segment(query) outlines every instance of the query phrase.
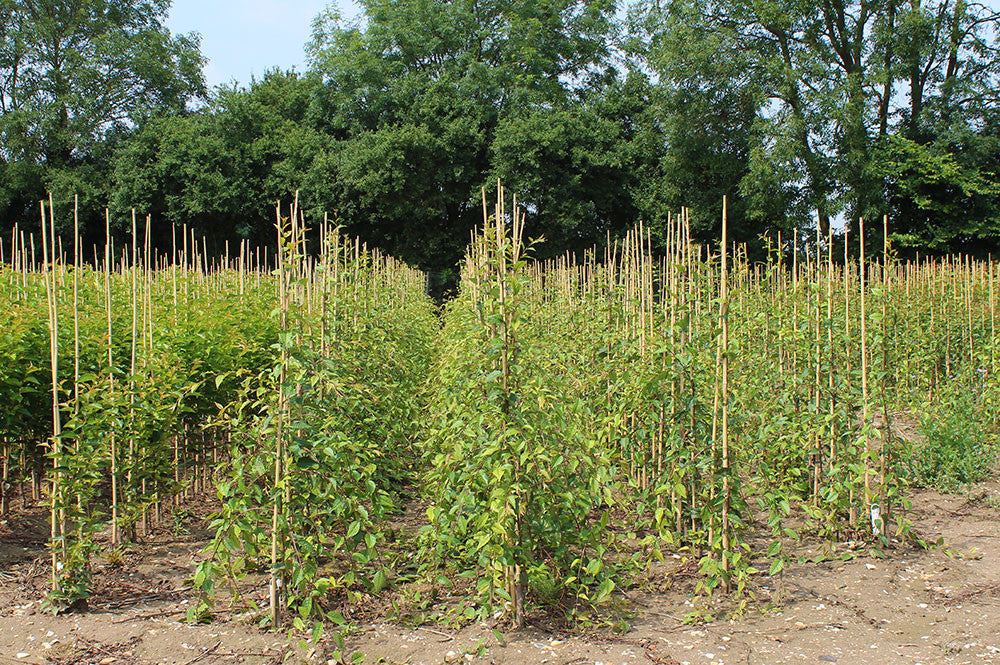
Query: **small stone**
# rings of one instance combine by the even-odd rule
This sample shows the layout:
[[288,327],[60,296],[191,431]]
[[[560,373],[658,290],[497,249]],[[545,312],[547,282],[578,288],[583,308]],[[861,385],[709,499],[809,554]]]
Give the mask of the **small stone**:
[[98,662],[101,665],[110,665],[115,662],[116,659],[113,657],[107,657]]
[[828,655],[820,655],[819,660],[823,662],[836,663],[836,659],[832,656]]
[[16,654],[16,658],[20,659],[29,657],[31,653],[24,652],[20,652]]

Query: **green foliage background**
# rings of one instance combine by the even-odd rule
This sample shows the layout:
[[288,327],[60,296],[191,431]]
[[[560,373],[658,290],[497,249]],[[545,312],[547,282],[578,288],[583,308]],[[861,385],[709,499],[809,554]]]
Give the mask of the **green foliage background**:
[[435,285],[457,283],[456,267],[479,214],[479,191],[502,177],[528,207],[528,234],[549,239],[537,249],[540,259],[619,237],[641,218],[663,244],[668,214],[689,206],[695,240],[715,242],[722,195],[729,194],[730,236],[761,258],[763,234],[798,229],[811,238],[813,225],[887,214],[900,253],[997,252],[1000,223],[997,16],[984,6],[944,0],[810,3],[732,0],[516,0],[363,0],[361,22],[345,22],[333,5],[315,18],[306,73],[271,71],[244,87],[205,90],[197,35],[171,35],[163,25],[169,1],[75,0],[2,0],[0,9],[0,232],[35,221],[38,200],[53,191],[60,221],[79,194],[85,241],[100,240],[105,205],[120,213],[132,207],[154,215],[153,243],[166,247],[170,224],[188,224],[216,253],[239,238],[273,246],[269,208],[299,189],[306,212],[332,211],[347,231],[432,274]]

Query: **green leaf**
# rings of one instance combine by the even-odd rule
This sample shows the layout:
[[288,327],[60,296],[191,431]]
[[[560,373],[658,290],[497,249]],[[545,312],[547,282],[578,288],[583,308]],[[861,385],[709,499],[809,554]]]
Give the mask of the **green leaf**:
[[377,593],[381,592],[387,585],[388,583],[387,577],[384,570],[378,570],[374,576],[373,581],[373,590]]
[[593,604],[599,604],[609,598],[615,587],[614,583],[611,579],[607,578],[602,581],[598,588],[598,591],[596,595],[593,599]]

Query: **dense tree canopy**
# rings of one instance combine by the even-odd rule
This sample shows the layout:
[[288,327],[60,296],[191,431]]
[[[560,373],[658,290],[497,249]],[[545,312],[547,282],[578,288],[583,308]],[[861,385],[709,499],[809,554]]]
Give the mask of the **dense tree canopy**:
[[101,206],[106,202],[105,184],[110,157],[116,146],[147,118],[183,111],[191,97],[204,93],[203,62],[196,37],[171,35],[162,25],[170,2],[163,0],[0,0],[0,213],[6,217],[19,216],[49,189],[64,197],[77,193]]
[[[317,18],[310,50],[313,73],[321,78],[319,123],[335,138],[336,209],[353,232],[383,243],[392,253],[438,271],[454,266],[468,238],[468,232],[481,217],[480,189],[497,175],[513,175],[500,164],[511,164],[504,151],[520,147],[503,143],[516,128],[538,127],[538,122],[564,114],[574,118],[590,113],[581,97],[615,79],[611,50],[615,38],[614,3],[607,0],[458,0],[450,3],[433,0],[365,0],[362,4],[367,20],[363,28],[344,24],[333,10]],[[530,198],[537,212],[534,235],[560,235],[567,224],[576,228],[597,220],[580,217],[560,217]],[[595,128],[573,127],[574,137],[560,136],[561,141],[577,139]]]
[[[740,112],[742,100],[752,100],[752,113],[743,115],[743,127],[714,132],[740,139],[749,129],[747,167],[739,185],[754,221],[774,220],[781,208],[804,223],[810,215],[825,229],[832,216],[842,214],[849,220],[891,212],[901,239],[942,249],[953,241],[967,246],[967,235],[978,236],[986,219],[976,217],[994,204],[988,181],[996,181],[996,152],[989,153],[994,140],[979,136],[994,130],[986,119],[996,111],[999,68],[997,45],[998,14],[983,5],[962,0],[934,0],[928,3],[893,0],[826,0],[816,3],[793,0],[674,0],[670,3],[644,2],[633,7],[633,21],[651,67],[674,97],[692,88],[695,99],[709,97],[721,82],[736,99],[714,98],[695,116],[710,123],[721,111]],[[964,212],[919,203],[943,178],[968,198]],[[938,192],[957,204],[956,193],[945,187]],[[947,175],[935,171],[945,164],[958,171]],[[950,231],[926,228],[940,223]]]
[[660,238],[670,215],[687,205],[699,240],[715,240],[723,195],[729,195],[731,236],[757,251],[760,236],[776,229],[786,232],[887,213],[900,250],[995,252],[1000,244],[1000,60],[997,13],[968,0],[762,0],[633,0],[361,0],[362,21],[346,23],[333,5],[314,20],[307,73],[273,71],[243,87],[204,88],[197,35],[172,36],[163,26],[169,0],[0,0],[0,231],[36,215],[32,207],[50,189],[63,204],[79,193],[82,213],[97,238],[105,205],[120,220],[131,207],[153,215],[155,236],[165,244],[171,224],[186,224],[220,249],[226,240],[272,241],[273,202],[299,191],[304,210],[315,219],[323,213],[370,242],[437,274],[452,274],[472,227],[481,219],[480,190],[503,178],[528,211],[528,235],[547,239],[538,249],[544,256],[584,248],[619,234],[640,219]]

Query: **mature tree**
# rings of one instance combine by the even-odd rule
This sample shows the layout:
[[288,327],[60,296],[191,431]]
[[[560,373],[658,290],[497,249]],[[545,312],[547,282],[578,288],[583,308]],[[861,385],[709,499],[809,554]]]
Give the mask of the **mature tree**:
[[459,259],[470,230],[481,218],[479,189],[492,181],[494,145],[500,126],[548,109],[566,109],[577,103],[577,95],[614,78],[610,49],[615,3],[609,0],[363,0],[365,28],[344,24],[332,9],[318,17],[309,51],[313,68],[327,84],[319,104],[324,128],[338,140],[332,157],[341,217],[351,230],[382,245],[406,259],[433,270],[450,270]]
[[181,112],[192,98],[204,90],[197,36],[172,36],[162,24],[169,7],[169,0],[0,0],[0,164],[3,174],[0,184],[6,189],[0,197],[8,217],[43,195],[46,188],[57,188],[69,196],[74,191],[102,200],[108,142],[154,112]]
[[[629,50],[634,67],[650,71],[656,82],[651,88],[646,111],[663,130],[664,141],[660,172],[649,176],[646,187],[661,202],[659,218],[686,206],[690,211],[693,237],[703,242],[718,242],[723,196],[729,197],[729,229],[734,241],[756,244],[757,236],[771,226],[784,227],[795,214],[791,198],[783,183],[756,178],[757,187],[750,191],[741,192],[741,184],[749,179],[751,156],[760,134],[755,125],[763,98],[743,53],[734,53],[719,35],[701,33],[700,16],[692,6],[678,5],[670,12],[659,12],[650,7],[635,7],[630,17]],[[757,219],[767,220],[763,229],[747,220],[748,205]]]
[[335,8],[326,9],[314,22],[314,38],[308,48],[313,67],[347,98],[355,100],[358,121],[378,121],[378,112],[398,112],[391,102],[406,102],[406,94],[420,91],[403,85],[398,94],[377,86],[391,84],[394,89],[409,78],[456,83],[460,81],[499,108],[509,103],[548,102],[566,97],[566,93],[612,73],[609,38],[614,29],[615,0],[360,0],[367,19],[364,29],[344,23]]
[[940,135],[928,142],[922,143],[897,135],[888,136],[876,171],[887,179],[894,240],[898,249],[910,256],[918,251],[943,253],[956,252],[977,254],[984,258],[991,253],[996,256],[1000,247],[1000,128],[995,125],[978,131],[965,127],[960,131]]
[[874,171],[886,179],[892,223],[899,246],[906,251],[975,252],[985,255],[1000,250],[1000,47],[996,41],[1000,32],[1000,14],[982,5],[961,0],[947,0],[926,7],[916,3],[900,13],[896,27],[900,40],[894,56],[898,62],[896,72],[907,98],[899,110],[896,132],[881,140]]
[[634,72],[624,79],[612,82],[599,91],[591,92],[574,104],[561,107],[531,106],[501,121],[491,148],[494,174],[504,180],[530,208],[529,235],[544,235],[548,242],[538,249],[542,255],[587,249],[643,219],[659,232],[669,204],[660,197],[655,185],[662,179],[664,135],[649,112],[650,86],[645,76]]
[[[453,269],[467,242],[469,229],[481,220],[478,190],[489,167],[488,148],[495,129],[496,112],[466,94],[464,87],[442,82],[409,80],[387,92],[385,97],[412,94],[403,89],[420,86],[405,109],[391,119],[368,127],[356,127],[333,145],[329,177],[333,180],[331,205],[350,231],[408,261],[434,271]],[[338,121],[348,121],[339,115],[331,119],[335,137]]]
[[910,140],[926,144],[928,136],[970,116],[970,106],[995,106],[997,62],[992,33],[997,24],[997,15],[983,6],[961,0],[937,0],[930,4],[897,0],[827,0],[809,4],[796,0],[675,0],[666,4],[644,2],[637,15],[653,54],[649,61],[667,86],[697,84],[698,73],[685,60],[668,57],[683,39],[686,52],[708,52],[716,62],[735,63],[742,75],[732,79],[759,94],[757,137],[750,150],[749,171],[741,187],[751,205],[751,213],[763,218],[769,189],[776,189],[782,201],[817,215],[824,229],[832,216],[842,212],[850,220],[885,211],[886,184],[877,167],[886,155],[890,135],[901,132]]
[[308,117],[316,83],[294,73],[271,71],[245,89],[220,88],[212,95],[207,105],[196,113],[150,118],[121,145],[113,161],[112,203],[119,216],[132,207],[153,214],[162,237],[169,237],[169,224],[188,226],[220,248],[227,239],[249,238],[258,243],[272,243],[275,201],[288,199],[301,187],[306,208],[318,208],[327,174],[314,174],[311,170],[321,163],[330,139],[313,127]]

